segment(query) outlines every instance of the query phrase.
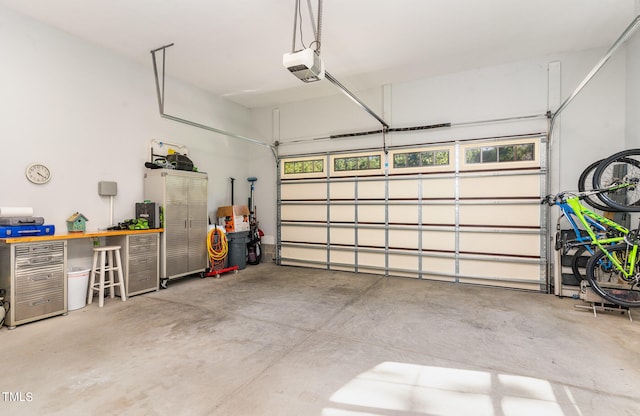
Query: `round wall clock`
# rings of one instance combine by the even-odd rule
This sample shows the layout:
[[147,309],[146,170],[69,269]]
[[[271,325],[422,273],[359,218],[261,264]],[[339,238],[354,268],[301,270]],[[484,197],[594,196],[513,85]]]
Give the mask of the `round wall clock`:
[[48,182],[51,178],[51,172],[49,168],[45,165],[41,163],[33,163],[27,166],[26,175],[28,180],[35,184],[44,184]]

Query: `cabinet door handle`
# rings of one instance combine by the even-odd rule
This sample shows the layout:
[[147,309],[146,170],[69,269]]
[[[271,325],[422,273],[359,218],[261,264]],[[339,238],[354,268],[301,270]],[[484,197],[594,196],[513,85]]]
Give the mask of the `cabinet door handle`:
[[50,299],[43,299],[45,300],[35,301],[30,303],[31,306],[35,306],[43,304],[50,303]]

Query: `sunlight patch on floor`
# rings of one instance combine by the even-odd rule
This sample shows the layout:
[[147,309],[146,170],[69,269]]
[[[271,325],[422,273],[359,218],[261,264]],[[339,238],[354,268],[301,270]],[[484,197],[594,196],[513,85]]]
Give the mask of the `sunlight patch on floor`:
[[323,409],[322,416],[354,416],[387,415],[397,412],[408,412],[429,415],[522,416],[532,415],[561,416],[565,414],[558,402],[550,383],[545,380],[514,375],[451,368],[427,366],[394,362],[384,362],[352,379],[332,395],[330,399],[334,406]]

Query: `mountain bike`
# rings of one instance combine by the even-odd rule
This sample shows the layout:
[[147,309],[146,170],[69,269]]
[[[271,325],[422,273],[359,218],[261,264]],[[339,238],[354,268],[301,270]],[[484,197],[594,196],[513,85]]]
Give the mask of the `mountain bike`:
[[584,201],[590,204],[597,198],[596,192],[588,191],[575,194],[563,192],[554,196],[550,195],[546,196],[542,203],[558,206],[562,213],[558,221],[564,218],[568,221],[575,237],[571,239],[567,238],[567,233],[561,233],[559,223],[557,227],[555,250],[562,250],[564,255],[575,248],[572,258],[571,266],[574,277],[579,281],[584,279],[585,275],[581,270],[584,266],[585,261],[584,256],[585,252],[592,256],[595,252],[591,242],[595,239],[599,240],[603,244],[615,244],[623,241],[622,236],[628,234],[629,230],[623,226],[607,218],[592,211],[579,201]]
[[606,202],[600,195],[620,192],[625,189],[629,192],[635,192],[638,187],[638,180],[627,178],[625,182],[618,181],[606,188],[576,193],[563,192],[554,196],[548,195],[541,201],[551,206],[558,206],[568,219],[576,233],[576,239],[569,241],[561,241],[555,246],[566,249],[580,245],[593,254],[589,259],[586,266],[586,277],[591,287],[596,293],[609,302],[625,307],[640,307],[640,264],[637,259],[639,241],[638,237],[639,229],[631,231],[615,222],[588,209],[580,200],[596,195]]

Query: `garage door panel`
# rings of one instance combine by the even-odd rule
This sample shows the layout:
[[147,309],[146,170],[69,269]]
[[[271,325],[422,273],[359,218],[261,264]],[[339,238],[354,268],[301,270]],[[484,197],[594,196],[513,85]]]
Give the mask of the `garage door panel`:
[[310,199],[314,200],[321,199],[326,199],[327,195],[326,191],[327,187],[326,183],[307,183],[301,182],[299,183],[287,183],[281,185],[281,198],[284,200],[293,200]]
[[282,261],[281,259],[281,264],[284,266],[293,266],[310,268],[317,269],[326,269],[326,265],[322,264],[317,264],[308,262],[307,260],[303,260],[287,259],[283,257]]
[[358,222],[362,222],[384,224],[385,222],[385,205],[376,205],[364,204],[358,206]]
[[355,199],[355,186],[353,182],[337,182],[335,183],[331,183],[330,188],[330,198],[335,199]]
[[460,217],[460,225],[503,226],[540,227],[540,208],[539,204],[502,204],[504,205],[495,204],[493,205],[461,205],[459,209]]
[[424,205],[422,208],[422,224],[441,225],[454,225],[456,220],[455,215],[455,206],[446,204],[448,205]]
[[392,199],[417,198],[418,192],[420,185],[420,181],[416,180],[389,180],[389,198]]
[[298,261],[321,262],[326,262],[327,257],[326,252],[322,247],[301,247],[285,245],[281,249],[281,254],[283,258],[294,259]]
[[388,233],[389,239],[389,247],[396,249],[419,249],[419,234],[414,230],[404,230],[390,229]]
[[344,250],[340,249],[332,248],[330,252],[330,261],[332,264],[353,265],[350,267],[343,267],[342,270],[347,269],[353,270],[355,262],[355,252],[351,250]]
[[531,256],[540,257],[540,238],[539,234],[533,234],[497,233],[484,233],[460,232],[460,252],[488,253],[508,255]]
[[330,228],[330,240],[332,244],[351,245],[355,245],[355,228],[344,228]]
[[394,274],[407,277],[411,277],[415,278],[419,277],[419,259],[415,252],[410,252],[405,254],[398,253],[394,253],[389,255],[389,268],[394,270]]
[[377,247],[384,247],[385,243],[385,230],[381,229],[372,229],[360,228],[358,231],[358,243],[360,246]]
[[358,264],[359,268],[361,267],[366,268],[367,266],[377,268],[385,268],[385,253],[381,251],[382,252],[358,252]]
[[494,278],[485,278],[481,279],[477,278],[472,278],[460,277],[458,281],[461,283],[477,285],[481,284],[486,286],[501,287],[511,289],[515,289],[531,291],[541,291],[541,285],[539,282],[525,281],[527,280],[519,281],[511,278],[507,279],[498,277]]
[[471,177],[460,177],[460,198],[485,198],[489,196],[497,198],[511,197],[538,197],[540,193],[540,176],[536,175],[511,175],[507,176]]
[[281,215],[283,221],[306,221],[311,222],[322,221],[326,221],[326,206],[322,205],[312,205],[285,205],[281,207]]
[[[496,261],[493,259],[484,260],[460,259],[459,266],[460,274],[464,276],[477,276],[483,278],[492,278],[498,280],[499,277],[509,277],[509,280],[518,280],[524,282],[528,281],[533,282],[539,282],[540,276],[540,264],[532,263],[501,261]],[[509,287],[509,282],[505,278],[503,285]]]
[[358,199],[385,199],[385,181],[362,181],[358,183]]
[[422,274],[427,276],[431,279],[446,281],[454,281],[455,269],[455,258],[447,258],[426,256],[422,256],[422,266],[421,270]]
[[388,210],[390,223],[396,223],[407,224],[405,223],[418,224],[419,222],[418,214],[420,208],[416,205],[389,205]]
[[425,177],[422,183],[422,199],[438,199],[449,198],[453,199],[455,196],[455,190],[456,186],[454,178],[438,178],[432,179],[428,177]]
[[333,222],[344,222],[353,223],[355,216],[355,205],[335,205],[335,204],[330,207],[330,220]]
[[455,234],[451,231],[422,231],[422,246],[423,250],[448,251],[454,252],[455,248]]
[[281,228],[281,237],[283,241],[291,242],[312,243],[326,243],[327,236],[326,228],[322,227],[306,227],[297,225],[295,226],[291,226],[283,225]]

